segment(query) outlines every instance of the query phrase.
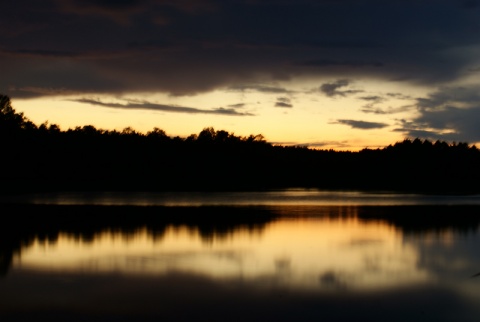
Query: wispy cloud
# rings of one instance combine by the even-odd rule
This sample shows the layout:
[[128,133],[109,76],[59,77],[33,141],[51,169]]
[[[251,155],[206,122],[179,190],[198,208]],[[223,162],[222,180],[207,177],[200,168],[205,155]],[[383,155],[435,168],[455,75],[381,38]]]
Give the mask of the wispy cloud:
[[371,96],[366,96],[360,97],[358,98],[365,101],[378,103],[383,101],[385,100],[382,96],[374,95],[369,95]]
[[227,106],[229,107],[236,108],[242,108],[247,104],[243,103],[239,103],[235,104],[231,104]]
[[372,122],[356,120],[342,119],[340,119],[335,122],[332,122],[332,124],[341,124],[350,126],[351,128],[358,129],[368,130],[371,129],[380,129],[389,126],[389,124],[384,123]]
[[329,97],[333,97],[337,96],[344,97],[349,95],[364,92],[360,90],[340,90],[341,88],[345,88],[349,86],[350,85],[350,81],[346,79],[342,79],[336,81],[332,83],[325,83],[320,86],[319,90],[324,94]]
[[159,104],[150,102],[142,101],[144,102],[129,101],[125,104],[117,103],[111,103],[103,102],[99,100],[93,99],[82,98],[82,99],[71,100],[71,101],[88,104],[104,107],[120,109],[141,109],[157,111],[170,112],[177,113],[200,114],[215,114],[219,115],[242,116],[252,116],[255,114],[247,113],[241,113],[234,109],[228,108],[222,108],[222,107],[209,110],[189,107],[171,105]]
[[394,114],[406,112],[415,109],[415,105],[406,105],[398,107],[378,108],[374,107],[372,104],[368,104],[364,106],[363,106],[361,110],[361,111],[365,113],[381,115]]
[[286,108],[291,108],[294,106],[291,103],[291,99],[287,97],[278,97],[277,100],[276,104],[275,102],[275,107]]
[[265,85],[240,85],[238,86],[233,86],[229,87],[229,90],[234,91],[255,91],[265,93],[273,93],[275,94],[286,93],[290,92],[288,90],[282,87],[269,86]]
[[412,100],[413,98],[411,96],[400,93],[389,93],[385,94],[390,98],[393,98],[401,100]]

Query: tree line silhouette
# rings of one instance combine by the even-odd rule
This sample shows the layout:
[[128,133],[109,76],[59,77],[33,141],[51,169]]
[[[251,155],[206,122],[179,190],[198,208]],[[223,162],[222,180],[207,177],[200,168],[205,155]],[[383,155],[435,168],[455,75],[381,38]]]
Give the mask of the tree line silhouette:
[[23,114],[15,111],[8,96],[0,95],[0,137],[2,141],[2,151],[0,180],[2,193],[38,191],[85,191],[118,190],[126,191],[169,190],[197,191],[202,190],[249,190],[297,187],[333,189],[366,189],[437,193],[480,193],[479,180],[480,151],[472,144],[414,139],[407,139],[380,149],[366,149],[356,152],[313,149],[301,146],[277,146],[267,142],[262,135],[238,136],[223,130],[216,130],[210,127],[184,138],[168,136],[163,130],[156,128],[144,134],[129,128],[119,131],[98,129],[90,125],[62,131],[58,125],[45,123],[38,126],[32,122]]

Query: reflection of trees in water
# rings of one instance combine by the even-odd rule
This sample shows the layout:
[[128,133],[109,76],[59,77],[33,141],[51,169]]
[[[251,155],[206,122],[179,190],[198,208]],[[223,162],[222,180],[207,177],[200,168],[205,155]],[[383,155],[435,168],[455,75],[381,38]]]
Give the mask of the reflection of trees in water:
[[436,232],[441,233],[447,230],[464,234],[476,232],[480,224],[480,217],[478,214],[480,206],[471,205],[444,206],[446,205],[430,206],[426,205],[424,206],[366,206],[358,207],[358,217],[365,220],[383,220],[399,228],[405,233],[419,233],[417,234]]
[[10,266],[11,262],[13,258],[13,249],[10,249],[4,245],[3,244],[0,248],[0,276],[6,275]]
[[[0,226],[0,275],[5,274],[10,266],[14,255],[20,253],[22,248],[27,247],[37,240],[41,243],[57,243],[60,234],[66,234],[82,242],[93,242],[98,235],[106,232],[119,233],[126,239],[133,238],[139,230],[146,229],[154,240],[161,240],[170,227],[185,227],[193,233],[198,233],[205,242],[220,238],[224,238],[240,230],[253,234],[261,232],[265,226],[275,218],[274,214],[265,208],[255,207],[150,207],[126,206],[75,206],[53,205],[3,204],[0,208],[3,218],[8,218],[8,223]],[[29,214],[21,217],[17,214]]]
[[145,229],[154,240],[161,240],[169,228],[185,227],[194,234],[198,234],[206,242],[220,238],[225,238],[238,231],[246,231],[252,234],[261,233],[267,224],[281,218],[307,219],[318,218],[342,219],[353,218],[369,221],[384,221],[394,226],[403,232],[419,234],[450,231],[466,234],[476,231],[480,223],[480,218],[477,214],[480,207],[476,206],[294,206],[268,207],[228,207],[224,206],[178,207],[100,206],[32,205],[22,204],[2,204],[0,210],[7,222],[0,226],[0,275],[6,274],[14,256],[37,240],[41,243],[55,243],[61,234],[66,234],[82,242],[93,242],[98,235],[106,232],[119,233],[126,239],[133,238],[139,230]]

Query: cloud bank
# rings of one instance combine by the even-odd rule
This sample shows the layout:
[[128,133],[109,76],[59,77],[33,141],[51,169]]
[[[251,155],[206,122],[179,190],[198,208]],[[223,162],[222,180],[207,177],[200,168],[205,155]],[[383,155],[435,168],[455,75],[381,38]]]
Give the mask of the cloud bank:
[[411,137],[421,137],[436,140],[441,140],[469,142],[480,142],[480,87],[476,86],[470,86],[468,87],[444,87],[437,91],[432,93],[426,98],[419,98],[417,101],[417,108],[419,112],[419,116],[409,121],[400,119],[399,126],[395,131],[402,132]]
[[[46,0],[41,2],[30,0],[19,0],[14,3],[5,1],[0,4],[0,11],[5,12],[0,23],[0,66],[3,76],[0,80],[0,90],[14,97],[32,97],[49,95],[53,92],[118,94],[128,92],[163,92],[175,95],[191,95],[220,88],[233,88],[278,93],[280,89],[255,86],[266,81],[286,80],[301,76],[317,77],[343,80],[351,77],[360,78],[365,77],[433,85],[454,81],[465,73],[475,71],[479,65],[478,39],[480,7],[473,1],[405,1],[395,0],[380,2],[375,0],[309,1],[305,0],[261,1],[241,0],[231,1],[209,0],[124,0],[120,1],[98,0]],[[322,92],[333,97],[350,94],[341,90],[344,82],[322,84]],[[28,91],[32,88],[48,88],[43,91]]]

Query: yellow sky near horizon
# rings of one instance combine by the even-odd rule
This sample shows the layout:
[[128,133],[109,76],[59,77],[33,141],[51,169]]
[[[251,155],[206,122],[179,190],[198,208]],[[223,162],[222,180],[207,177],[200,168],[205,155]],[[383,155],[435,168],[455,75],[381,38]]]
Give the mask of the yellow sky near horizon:
[[[144,134],[156,127],[163,129],[170,136],[186,137],[191,134],[198,134],[204,127],[212,127],[218,130],[225,130],[236,135],[245,136],[252,134],[262,134],[270,143],[279,144],[307,145],[313,148],[357,151],[366,147],[373,148],[386,146],[405,139],[401,132],[394,131],[401,119],[411,118],[415,113],[413,99],[425,93],[422,88],[407,87],[402,84],[402,94],[385,99],[390,94],[399,92],[398,84],[372,81],[368,83],[353,83],[348,89],[359,94],[351,95],[339,95],[328,97],[315,90],[314,81],[298,80],[296,82],[278,83],[268,86],[276,86],[289,89],[284,93],[262,92],[248,89],[240,91],[222,89],[190,96],[172,96],[167,94],[137,93],[125,94],[116,97],[99,94],[43,97],[32,99],[12,99],[12,106],[36,124],[40,124],[47,121],[51,124],[58,124],[63,131],[77,126],[92,125],[100,129],[113,130],[121,130],[126,127],[130,127]],[[130,102],[151,103],[171,106],[186,107],[202,110],[230,109],[250,115],[242,115],[187,113],[147,109],[134,109],[106,107],[78,101],[82,99],[124,105]],[[344,123],[340,120],[387,124],[382,128],[361,128]],[[274,106],[283,99],[293,107],[289,108]],[[383,97],[375,102],[373,97]],[[371,110],[370,114],[361,110]]]

